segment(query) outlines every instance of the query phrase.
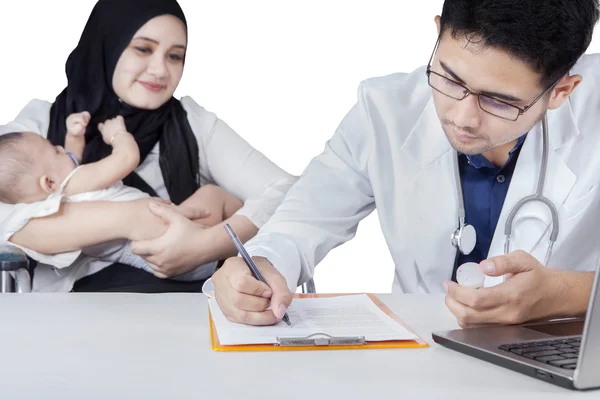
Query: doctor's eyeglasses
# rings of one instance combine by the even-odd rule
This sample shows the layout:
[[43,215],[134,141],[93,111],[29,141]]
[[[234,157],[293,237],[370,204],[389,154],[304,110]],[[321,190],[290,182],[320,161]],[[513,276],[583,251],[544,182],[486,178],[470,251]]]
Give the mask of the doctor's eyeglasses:
[[446,96],[458,100],[462,100],[470,95],[477,96],[479,106],[483,111],[487,113],[505,120],[516,121],[518,117],[527,111],[541,98],[551,89],[557,84],[560,79],[555,82],[546,89],[539,95],[528,105],[522,108],[490,96],[484,94],[473,92],[462,84],[440,74],[431,69],[431,64],[434,55],[439,43],[439,38],[435,47],[428,64],[426,73],[428,77],[428,83],[433,89]]

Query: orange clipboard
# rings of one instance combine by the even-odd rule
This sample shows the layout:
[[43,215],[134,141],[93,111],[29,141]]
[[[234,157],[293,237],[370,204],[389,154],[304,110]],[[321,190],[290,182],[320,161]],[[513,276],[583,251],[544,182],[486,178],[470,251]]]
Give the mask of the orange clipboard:
[[[276,344],[259,344],[237,345],[221,345],[217,333],[209,308],[208,312],[209,318],[211,343],[213,351],[226,352],[270,351],[295,351],[318,350],[337,350],[360,349],[382,349],[405,348],[425,348],[430,346],[420,337],[397,316],[378,298],[372,294],[367,294],[372,301],[384,312],[410,332],[417,335],[417,339],[411,340],[375,341],[362,344],[319,345],[301,346],[288,346]],[[351,294],[294,294],[295,298],[319,298],[342,296]]]

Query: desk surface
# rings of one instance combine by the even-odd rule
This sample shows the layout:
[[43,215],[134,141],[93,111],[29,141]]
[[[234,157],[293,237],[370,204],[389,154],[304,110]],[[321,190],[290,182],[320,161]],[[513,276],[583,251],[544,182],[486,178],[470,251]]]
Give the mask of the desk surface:
[[455,320],[444,306],[443,297],[418,295],[379,296],[432,346],[426,349],[245,353],[224,353],[212,351],[210,347],[206,297],[201,294],[171,294],[151,295],[117,294],[10,294],[0,296],[0,398],[15,400],[51,398],[62,399],[261,399],[392,399],[541,399],[598,398],[599,392],[578,393],[554,386],[438,346],[431,338],[431,331],[457,328]]

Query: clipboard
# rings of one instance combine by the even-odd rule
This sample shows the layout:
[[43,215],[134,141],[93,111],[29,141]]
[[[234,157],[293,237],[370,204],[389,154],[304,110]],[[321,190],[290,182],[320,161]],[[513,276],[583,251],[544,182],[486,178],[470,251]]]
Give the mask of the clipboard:
[[[355,337],[333,337],[323,333],[318,333],[305,337],[293,337],[277,338],[278,343],[268,344],[226,345],[222,345],[219,340],[209,307],[208,313],[209,317],[211,346],[214,351],[225,352],[277,351],[339,350],[357,349],[355,350],[375,349],[418,348],[426,348],[430,346],[397,316],[376,296],[372,294],[367,294],[370,299],[385,313],[410,332],[416,335],[418,339],[408,340],[374,341],[370,342],[366,341],[363,336]],[[295,294],[293,298],[321,298],[343,296],[351,294]]]

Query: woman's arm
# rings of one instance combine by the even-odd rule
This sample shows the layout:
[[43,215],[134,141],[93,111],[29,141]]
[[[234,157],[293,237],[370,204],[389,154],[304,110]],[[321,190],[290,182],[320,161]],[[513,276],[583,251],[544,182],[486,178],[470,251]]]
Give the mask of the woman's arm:
[[168,226],[167,232],[162,236],[153,240],[134,241],[131,245],[132,252],[144,258],[161,277],[176,276],[189,271],[197,267],[230,257],[238,253],[224,229],[224,223],[229,223],[241,240],[245,241],[256,234],[257,228],[244,216],[235,216],[219,224],[209,228],[197,224],[183,218],[172,209],[163,205],[157,207],[152,207],[153,212],[159,217],[163,219]]
[[213,183],[242,200],[244,206],[228,219],[211,228],[199,227],[170,213],[159,210],[155,212],[165,220],[169,227],[166,233],[159,239],[132,243],[132,251],[156,266],[158,270],[168,276],[172,276],[189,271],[197,266],[223,259],[238,253],[223,227],[228,222],[241,240],[245,242],[255,235],[260,227],[269,219],[297,178],[284,171],[251,146],[227,125],[213,114],[198,105],[191,98],[182,98],[182,104],[187,111],[190,125],[197,137],[200,150],[201,173],[204,183]]
[[33,99],[25,106],[15,118],[14,120],[4,125],[0,125],[0,135],[12,132],[30,132],[39,134],[46,139],[49,122],[50,112],[52,104],[46,101],[35,99]]

